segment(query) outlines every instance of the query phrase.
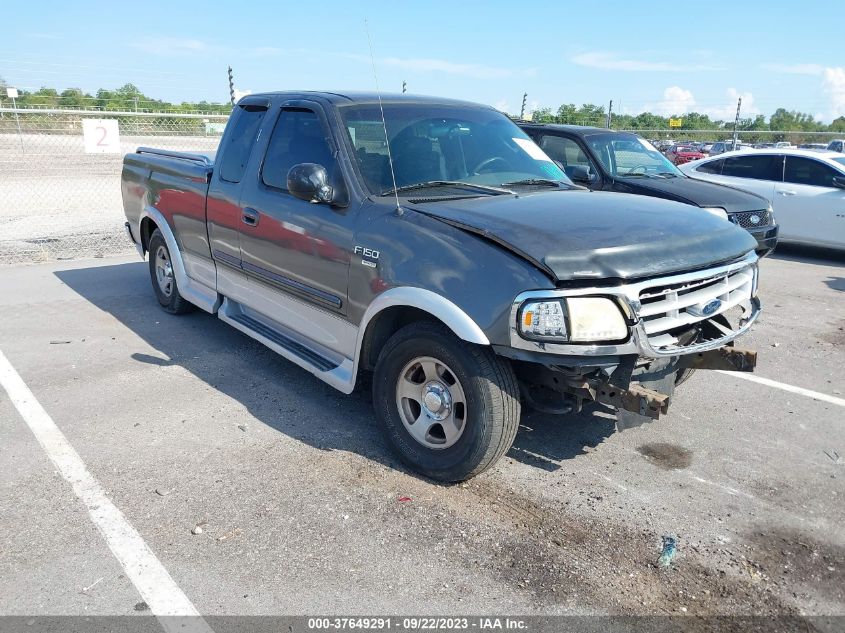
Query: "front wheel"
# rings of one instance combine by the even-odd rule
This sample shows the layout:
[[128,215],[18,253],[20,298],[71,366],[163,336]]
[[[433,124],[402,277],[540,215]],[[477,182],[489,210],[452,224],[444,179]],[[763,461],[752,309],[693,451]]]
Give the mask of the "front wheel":
[[520,415],[519,392],[515,375],[509,363],[497,356],[488,348],[469,344],[456,338],[445,326],[430,322],[417,322],[404,327],[389,340],[380,354],[373,377],[373,400],[379,425],[392,449],[402,461],[418,472],[437,480],[451,482],[466,480],[486,470],[510,449],[517,431]]

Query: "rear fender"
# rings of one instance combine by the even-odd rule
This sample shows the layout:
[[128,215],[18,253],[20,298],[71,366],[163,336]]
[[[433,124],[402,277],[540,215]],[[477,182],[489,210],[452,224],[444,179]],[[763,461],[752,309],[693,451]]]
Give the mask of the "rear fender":
[[[207,312],[215,314],[220,306],[221,301],[216,289],[188,277],[186,271],[182,254],[171,228],[159,210],[147,204],[143,209],[138,221],[139,231],[144,219],[149,218],[162,233],[168,248],[175,278],[179,292],[186,300]],[[154,256],[151,252],[150,257]]]

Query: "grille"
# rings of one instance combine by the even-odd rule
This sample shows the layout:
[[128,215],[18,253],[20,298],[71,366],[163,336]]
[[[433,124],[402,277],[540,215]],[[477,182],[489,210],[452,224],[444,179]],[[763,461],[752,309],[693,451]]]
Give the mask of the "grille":
[[641,291],[639,297],[641,306],[637,314],[642,321],[651,346],[656,349],[675,347],[682,347],[676,334],[680,335],[691,326],[720,314],[724,314],[739,306],[738,310],[744,314],[752,295],[756,267],[750,265],[741,269],[680,284],[650,287]]
[[[743,228],[755,228],[770,225],[772,222],[772,217],[770,211],[765,210],[740,212],[730,214],[729,219],[734,223]],[[758,218],[757,222],[752,221],[754,217]]]

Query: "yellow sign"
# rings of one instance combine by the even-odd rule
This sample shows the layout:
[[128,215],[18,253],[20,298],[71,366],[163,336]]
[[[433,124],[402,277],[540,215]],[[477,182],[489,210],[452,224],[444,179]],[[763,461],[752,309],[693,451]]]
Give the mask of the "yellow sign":
[[672,128],[678,128],[682,126],[682,119],[676,119],[670,118],[669,121],[669,127]]

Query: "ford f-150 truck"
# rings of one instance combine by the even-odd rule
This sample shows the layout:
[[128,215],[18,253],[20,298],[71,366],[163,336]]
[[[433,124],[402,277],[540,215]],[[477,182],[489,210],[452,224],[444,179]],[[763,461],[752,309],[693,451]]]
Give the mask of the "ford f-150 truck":
[[199,306],[343,392],[351,393],[364,375],[371,376],[375,416],[393,450],[413,469],[438,480],[459,481],[480,473],[507,452],[517,433],[522,403],[550,412],[568,413],[593,400],[619,409],[620,423],[653,419],[666,412],[674,387],[698,367],[751,371],[756,354],[733,347],[732,340],[746,332],[758,316],[756,242],[745,230],[690,205],[633,195],[593,192],[572,184],[558,166],[507,117],[488,107],[457,101],[411,96],[316,92],[282,92],[247,96],[235,106],[215,157],[143,148],[123,158],[122,187],[127,231],[142,257],[149,252],[149,270],[156,299],[167,312],[178,314]]

